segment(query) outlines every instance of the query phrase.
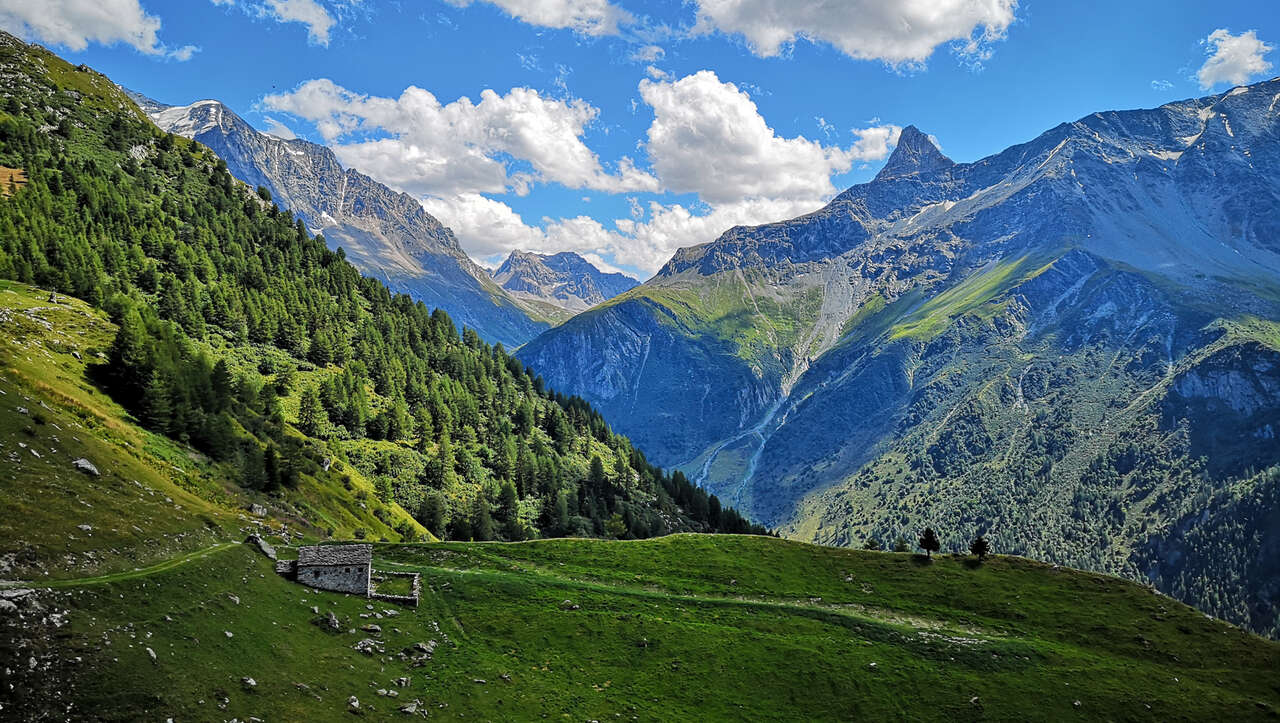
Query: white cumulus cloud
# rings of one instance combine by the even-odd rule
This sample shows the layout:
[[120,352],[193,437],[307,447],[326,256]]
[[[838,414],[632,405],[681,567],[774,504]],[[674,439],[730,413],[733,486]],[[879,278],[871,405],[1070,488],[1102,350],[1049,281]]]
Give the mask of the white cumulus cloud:
[[363,0],[210,0],[214,5],[236,7],[251,17],[267,19],[282,23],[298,23],[307,27],[309,43],[326,47],[330,44],[332,29],[338,25],[340,16],[349,15],[360,8]]
[[1202,89],[1207,90],[1219,83],[1238,85],[1246,84],[1253,77],[1271,70],[1272,64],[1263,57],[1275,47],[1260,40],[1255,31],[1249,31],[1233,36],[1225,29],[1217,29],[1212,32],[1203,43],[1209,56],[1197,73],[1197,79]]
[[328,46],[330,39],[330,31],[336,21],[327,9],[313,0],[267,0],[263,9],[271,16],[280,22],[296,22],[304,24],[308,29],[309,40],[319,45]]
[[276,119],[268,116],[265,120],[267,127],[265,132],[278,138],[285,140],[292,140],[297,138],[296,134],[286,125]]
[[467,193],[525,192],[535,182],[554,182],[568,187],[612,192],[658,190],[657,180],[623,157],[612,172],[605,169],[597,155],[582,140],[588,126],[600,112],[583,99],[555,100],[529,88],[517,87],[503,95],[484,89],[477,103],[465,97],[444,105],[428,90],[410,86],[397,98],[373,97],[354,93],[326,79],[308,81],[291,92],[265,97],[264,106],[311,121],[345,164],[359,169],[384,182],[420,196],[446,196]]
[[923,63],[940,44],[955,44],[961,53],[980,56],[991,42],[1002,39],[1015,18],[1017,0],[816,0],[809,2],[790,0],[695,0],[698,20],[694,31],[704,33],[715,31],[743,36],[753,51],[763,57],[776,56],[799,38],[830,44],[849,56],[858,59],[878,59],[893,65]]
[[633,21],[633,16],[625,10],[605,0],[445,0],[454,6],[465,7],[475,2],[487,2],[498,7],[511,16],[531,25],[560,29],[570,29],[581,34],[593,36],[616,35],[620,27]]
[[830,146],[802,137],[782,138],[767,124],[748,94],[731,83],[722,82],[713,71],[704,70],[672,82],[641,80],[639,87],[642,100],[653,108],[655,117],[647,133],[646,148],[655,171],[667,190],[694,193],[710,204],[740,201],[747,198],[802,199],[811,201],[832,195],[836,190],[830,181],[832,174],[848,171],[854,162],[884,159],[900,130],[897,126],[878,126],[856,131],[858,141],[847,148]]
[[166,56],[181,61],[189,60],[198,49],[190,44],[173,50],[159,40],[161,19],[144,11],[137,0],[0,0],[0,27],[27,38],[77,51],[83,51],[91,42],[105,45],[126,44],[147,55]]

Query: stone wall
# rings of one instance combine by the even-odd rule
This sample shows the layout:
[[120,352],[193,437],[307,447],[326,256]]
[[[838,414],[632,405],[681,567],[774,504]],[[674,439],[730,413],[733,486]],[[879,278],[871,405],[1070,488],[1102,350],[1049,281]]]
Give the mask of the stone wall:
[[366,565],[335,565],[331,566],[307,565],[298,565],[296,578],[298,582],[318,589],[362,595],[368,595],[370,588],[370,567]]

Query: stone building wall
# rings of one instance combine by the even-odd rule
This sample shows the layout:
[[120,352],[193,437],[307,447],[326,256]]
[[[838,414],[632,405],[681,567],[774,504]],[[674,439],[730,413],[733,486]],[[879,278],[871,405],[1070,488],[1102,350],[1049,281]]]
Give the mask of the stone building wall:
[[362,595],[368,595],[370,584],[370,566],[358,565],[298,565],[296,581],[318,589]]

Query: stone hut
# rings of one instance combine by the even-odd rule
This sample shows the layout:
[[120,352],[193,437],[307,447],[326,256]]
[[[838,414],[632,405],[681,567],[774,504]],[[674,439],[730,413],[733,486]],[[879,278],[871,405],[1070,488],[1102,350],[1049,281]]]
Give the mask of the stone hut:
[[318,589],[362,595],[366,596],[370,593],[372,548],[370,544],[352,544],[344,545],[300,546],[295,572],[297,581]]

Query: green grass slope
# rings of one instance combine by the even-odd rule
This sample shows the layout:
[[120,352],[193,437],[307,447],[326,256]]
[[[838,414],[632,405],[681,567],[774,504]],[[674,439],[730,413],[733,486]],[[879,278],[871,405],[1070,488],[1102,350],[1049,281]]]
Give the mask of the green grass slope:
[[[375,568],[421,571],[425,596],[417,610],[311,590],[273,575],[269,562],[245,545],[222,550],[154,574],[68,587],[42,594],[41,602],[63,625],[27,625],[18,654],[35,660],[34,669],[20,666],[6,710],[54,710],[99,720],[248,720],[336,720],[428,717],[449,720],[1065,720],[1267,720],[1280,708],[1280,645],[1257,638],[1133,583],[1015,558],[968,559],[830,549],[759,537],[678,535],[650,541],[553,540],[525,543],[445,543],[376,547]],[[341,621],[337,632],[321,624],[331,611]],[[436,641],[429,661],[413,649]],[[353,648],[362,640],[377,641],[368,655]]]
[[[168,438],[139,428],[124,410],[90,382],[88,369],[110,345],[116,330],[103,313],[76,300],[17,283],[0,280],[0,461],[0,495],[0,578],[49,579],[131,568],[222,541],[242,539],[250,524],[245,507],[257,502],[272,512],[268,523],[274,530],[288,524],[299,534],[323,535],[332,527],[334,536],[348,538],[360,527],[374,538],[400,539],[394,528],[403,522],[428,535],[400,506],[375,503],[360,504],[359,495],[372,499],[373,486],[341,461],[334,465],[352,478],[351,489],[304,474],[297,488],[272,496],[238,487],[236,471]],[[85,458],[100,471],[98,477],[81,471],[73,464]]]

